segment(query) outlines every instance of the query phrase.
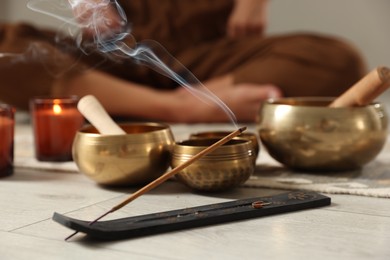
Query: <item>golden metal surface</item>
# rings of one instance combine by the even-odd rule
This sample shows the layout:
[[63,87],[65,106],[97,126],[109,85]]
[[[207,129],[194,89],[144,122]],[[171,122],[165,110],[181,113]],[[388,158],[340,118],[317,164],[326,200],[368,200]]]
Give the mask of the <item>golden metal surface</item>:
[[[250,141],[242,139],[233,139],[226,144],[218,148],[211,153],[203,157],[186,168],[175,176],[181,182],[194,189],[204,191],[217,191],[229,189],[238,186],[247,180],[253,172],[255,167],[254,160],[255,155]],[[171,166],[176,167],[204,149],[220,139],[216,139],[209,138],[205,139],[191,139],[175,144],[172,154],[172,161]]]
[[386,143],[388,119],[384,106],[378,102],[362,107],[351,107],[333,108],[327,107],[333,98],[312,98],[287,98],[267,101],[263,103],[257,118],[257,127],[260,139],[272,157],[286,166],[294,169],[316,171],[334,171],[358,169],[375,158]]
[[155,179],[164,173],[169,167],[170,155],[174,142],[174,138],[169,126],[165,124],[153,123],[128,123],[119,125],[128,134],[124,135],[100,135],[93,126],[88,126],[80,130],[76,136],[73,145],[73,158],[77,165],[80,171],[93,180],[100,184],[109,185],[137,185],[146,183]]
[[[192,139],[211,138],[222,138],[230,133],[231,132],[225,131],[209,131],[205,132],[202,132],[191,134],[189,138]],[[260,147],[258,138],[256,133],[248,132],[244,132],[234,139],[238,139],[242,138],[247,140],[251,140],[255,154],[255,161],[257,158],[259,153]]]

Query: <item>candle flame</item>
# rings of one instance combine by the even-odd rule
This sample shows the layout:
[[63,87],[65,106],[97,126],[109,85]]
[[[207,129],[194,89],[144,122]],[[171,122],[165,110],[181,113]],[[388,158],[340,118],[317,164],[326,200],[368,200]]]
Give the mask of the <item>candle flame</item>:
[[60,114],[62,111],[62,109],[60,105],[58,104],[54,104],[53,106],[53,110],[54,114]]

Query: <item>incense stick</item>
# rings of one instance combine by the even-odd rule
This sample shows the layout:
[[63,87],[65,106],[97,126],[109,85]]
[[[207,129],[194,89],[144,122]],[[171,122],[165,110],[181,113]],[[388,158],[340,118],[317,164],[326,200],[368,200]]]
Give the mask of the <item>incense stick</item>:
[[[140,196],[151,190],[155,188],[170,178],[202,157],[218,148],[220,146],[226,143],[246,130],[246,126],[236,130],[213,144],[192,157],[190,159],[169,171],[137,191],[130,196],[126,199],[109,210],[94,220],[89,223],[89,225],[92,225],[109,214],[114,212],[118,210],[131,202]],[[69,236],[65,238],[65,241],[69,240],[72,237],[78,233],[78,231],[76,231]]]

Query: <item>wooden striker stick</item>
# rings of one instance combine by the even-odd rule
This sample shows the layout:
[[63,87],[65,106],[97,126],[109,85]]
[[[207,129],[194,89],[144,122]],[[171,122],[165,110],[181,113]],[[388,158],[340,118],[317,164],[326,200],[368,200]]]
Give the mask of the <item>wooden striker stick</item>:
[[378,67],[373,70],[356,83],[340,96],[333,101],[329,106],[332,107],[362,106],[370,103],[383,92],[390,87],[390,68],[386,67]]
[[[140,196],[151,190],[155,188],[170,178],[202,157],[207,154],[213,151],[233,138],[239,135],[246,130],[246,126],[238,129],[211,145],[192,157],[190,159],[169,171],[164,174],[137,191],[133,193],[133,194],[123,201],[115,206],[105,213],[89,223],[89,225],[92,225],[107,215],[114,212],[128,204]],[[77,231],[65,238],[66,241],[78,233]]]
[[127,133],[117,125],[109,115],[102,105],[97,99],[97,98],[91,95],[88,95],[81,98],[78,103],[78,109],[83,116],[98,130],[100,134],[105,135],[123,135]]

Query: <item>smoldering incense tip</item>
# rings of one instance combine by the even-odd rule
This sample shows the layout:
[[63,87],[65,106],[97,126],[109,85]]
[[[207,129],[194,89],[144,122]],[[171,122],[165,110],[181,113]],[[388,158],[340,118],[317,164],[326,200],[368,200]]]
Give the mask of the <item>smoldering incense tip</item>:
[[239,128],[239,130],[240,134],[244,132],[247,128],[248,127],[243,127]]

